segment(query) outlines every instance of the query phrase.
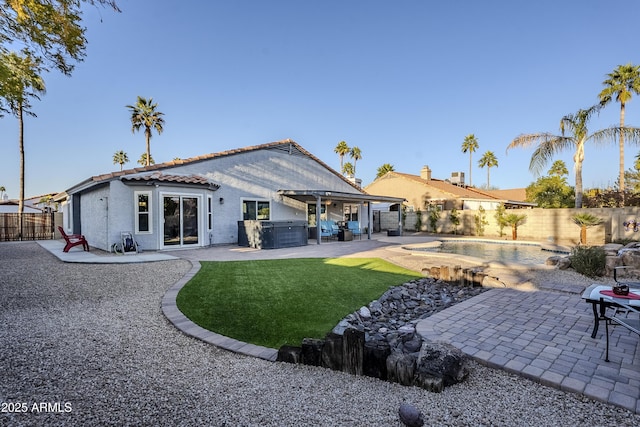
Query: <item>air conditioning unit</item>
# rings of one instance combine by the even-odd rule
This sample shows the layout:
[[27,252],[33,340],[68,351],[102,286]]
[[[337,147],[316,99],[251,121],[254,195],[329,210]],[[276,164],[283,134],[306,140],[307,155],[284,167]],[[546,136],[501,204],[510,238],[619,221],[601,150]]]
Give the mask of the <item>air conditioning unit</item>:
[[452,172],[451,175],[450,181],[452,184],[459,185],[464,185],[465,182],[464,177],[464,172]]

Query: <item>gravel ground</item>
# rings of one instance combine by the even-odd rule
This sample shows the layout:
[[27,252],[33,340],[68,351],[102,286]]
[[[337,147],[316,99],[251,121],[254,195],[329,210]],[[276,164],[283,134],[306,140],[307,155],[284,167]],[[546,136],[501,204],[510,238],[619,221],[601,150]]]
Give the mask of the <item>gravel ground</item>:
[[365,377],[357,377],[325,369],[264,361],[224,351],[183,335],[164,318],[159,305],[164,292],[190,269],[189,261],[180,260],[141,264],[110,265],[62,263],[34,242],[0,244],[0,425],[14,426],[101,425],[165,426],[240,425],[244,426],[359,425],[401,426],[397,412],[401,401],[411,403],[423,412],[426,425],[451,426],[639,426],[640,417],[622,409],[550,388],[510,374],[473,363],[470,377],[465,383],[450,387],[438,394]]

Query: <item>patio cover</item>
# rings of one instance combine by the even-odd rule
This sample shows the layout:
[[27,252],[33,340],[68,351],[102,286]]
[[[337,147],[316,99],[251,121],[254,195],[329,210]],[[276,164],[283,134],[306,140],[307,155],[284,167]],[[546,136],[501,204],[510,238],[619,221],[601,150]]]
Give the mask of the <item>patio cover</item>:
[[[385,196],[371,195],[364,193],[354,193],[340,192],[325,190],[278,190],[278,194],[306,203],[315,201],[317,212],[319,212],[323,201],[342,202],[367,205],[367,238],[371,239],[373,216],[372,203],[396,203],[400,205],[407,199],[402,198]],[[402,212],[400,208],[398,211],[398,229],[401,230],[401,219]],[[320,233],[317,233],[317,244],[321,243]]]

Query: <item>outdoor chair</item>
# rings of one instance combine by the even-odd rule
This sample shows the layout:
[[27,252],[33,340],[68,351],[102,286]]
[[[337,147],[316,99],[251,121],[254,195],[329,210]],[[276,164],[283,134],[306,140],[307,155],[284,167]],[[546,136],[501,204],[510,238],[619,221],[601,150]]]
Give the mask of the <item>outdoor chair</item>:
[[64,246],[63,252],[67,253],[71,248],[75,246],[82,245],[84,251],[89,251],[89,245],[84,235],[74,234],[67,235],[64,230],[61,226],[58,226],[58,230],[64,239],[66,243],[65,248]]
[[321,239],[324,238],[328,241],[334,237],[332,230],[328,224],[324,221],[320,221],[320,235]]
[[614,310],[614,314],[611,316],[607,316],[605,323],[606,333],[606,348],[605,361],[609,362],[609,325],[618,326],[622,326],[640,337],[640,310],[637,309],[629,305],[616,301],[617,306]]
[[362,231],[360,227],[359,226],[359,222],[357,221],[347,221],[347,229],[351,231],[353,236],[357,236],[360,240],[362,237]]

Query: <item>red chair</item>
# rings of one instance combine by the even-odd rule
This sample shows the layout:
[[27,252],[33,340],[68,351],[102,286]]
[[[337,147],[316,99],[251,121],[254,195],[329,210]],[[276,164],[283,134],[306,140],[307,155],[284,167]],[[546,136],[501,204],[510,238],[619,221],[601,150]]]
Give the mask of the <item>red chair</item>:
[[89,251],[89,245],[87,241],[83,235],[73,234],[67,235],[61,226],[58,226],[58,230],[66,242],[66,245],[62,252],[68,252],[71,248],[75,246],[82,245],[84,250],[85,251]]

